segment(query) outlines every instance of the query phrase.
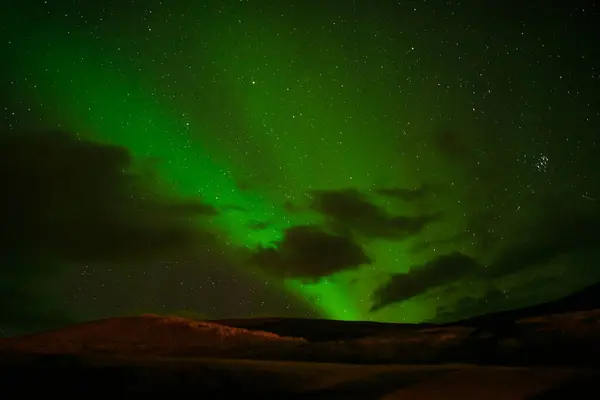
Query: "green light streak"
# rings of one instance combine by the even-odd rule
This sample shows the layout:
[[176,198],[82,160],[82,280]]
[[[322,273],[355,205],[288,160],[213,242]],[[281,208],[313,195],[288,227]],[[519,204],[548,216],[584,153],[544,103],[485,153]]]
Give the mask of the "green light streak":
[[[206,202],[220,209],[228,209],[219,219],[235,244],[250,247],[269,244],[280,239],[282,230],[291,225],[288,217],[258,194],[240,190],[227,167],[220,164],[203,149],[203,145],[192,138],[191,132],[194,128],[186,120],[185,116],[174,114],[157,95],[137,84],[145,79],[138,73],[125,73],[125,68],[102,66],[92,52],[84,57],[66,48],[62,51],[31,65],[45,66],[35,71],[36,80],[47,84],[39,88],[43,98],[57,99],[60,107],[70,111],[69,121],[78,132],[89,132],[94,139],[123,146],[131,150],[134,156],[159,159],[158,168],[161,177],[169,183],[178,194],[185,196],[202,196]],[[257,221],[270,223],[269,227],[259,231],[247,228],[249,224]]]
[[[348,130],[348,118],[359,114],[358,105],[350,107],[320,99],[323,88],[296,87],[292,90],[287,90],[286,81],[300,83],[303,70],[298,68],[297,75],[267,79],[266,75],[236,81],[236,75],[243,75],[243,70],[228,69],[231,84],[227,89],[231,98],[236,98],[248,113],[248,124],[254,139],[271,157],[269,167],[257,168],[257,176],[267,173],[276,181],[272,186],[242,191],[235,177],[244,176],[243,162],[238,164],[226,156],[227,149],[210,149],[201,137],[214,137],[218,132],[202,132],[189,111],[182,113],[174,100],[164,96],[156,89],[148,85],[152,77],[137,70],[119,54],[70,41],[66,42],[53,38],[53,54],[46,54],[42,46],[31,46],[30,57],[22,63],[38,84],[33,94],[43,99],[51,99],[54,106],[69,113],[65,117],[57,116],[48,111],[48,118],[70,123],[67,129],[89,133],[94,139],[127,147],[137,157],[159,159],[158,172],[164,183],[179,195],[201,197],[221,211],[216,223],[234,245],[252,248],[271,245],[280,240],[286,228],[314,222],[315,216],[287,212],[283,204],[285,199],[298,200],[312,188],[331,189],[351,187],[368,188],[397,177],[397,171],[379,168],[395,156],[372,140],[373,133],[358,124]],[[369,311],[370,295],[382,280],[370,278],[371,273],[343,272],[334,279],[311,284],[288,280],[283,286],[289,291],[307,300],[327,318],[343,320],[379,320],[381,312],[374,316]],[[281,40],[262,43],[262,51],[281,52],[285,56],[292,56],[293,48],[285,51]],[[373,250],[377,260],[384,260],[387,272],[397,271],[399,263],[380,251]],[[215,54],[216,65],[242,65],[231,60],[228,54]],[[296,114],[296,104],[314,104],[306,114]],[[263,154],[250,155],[252,165],[261,165]],[[409,308],[413,321],[420,313],[418,307]],[[219,45],[226,46],[231,38],[223,36]],[[399,320],[398,316],[386,315],[388,321]],[[265,226],[259,230],[249,227],[258,223]],[[392,252],[402,252],[402,247],[395,247]],[[373,155],[365,153],[366,147],[373,151]],[[364,158],[360,161],[355,158],[358,153]],[[245,61],[257,64],[257,59]],[[238,68],[249,68],[247,63]]]

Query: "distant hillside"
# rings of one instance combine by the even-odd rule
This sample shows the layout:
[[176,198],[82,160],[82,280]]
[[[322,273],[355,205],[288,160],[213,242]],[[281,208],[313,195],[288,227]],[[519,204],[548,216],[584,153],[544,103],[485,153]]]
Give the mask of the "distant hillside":
[[270,332],[254,331],[221,325],[209,322],[196,321],[178,317],[166,317],[154,315],[145,315],[136,317],[118,317],[85,323],[54,331],[0,340],[0,350],[23,351],[50,354],[93,354],[150,355],[188,356],[199,355],[203,356],[214,355],[243,354],[259,347],[263,350],[276,343],[283,346],[287,344],[296,345],[305,341],[300,338],[286,338]]
[[387,336],[412,330],[424,329],[436,326],[465,326],[490,329],[494,328],[498,329],[510,325],[514,325],[515,321],[529,317],[600,309],[600,282],[585,288],[580,291],[560,299],[528,307],[487,314],[455,322],[440,324],[404,324],[355,321],[342,321],[295,318],[259,318],[216,320],[212,322],[233,327],[251,330],[261,330],[275,333],[284,336],[298,336],[314,342],[349,340],[375,336]]
[[595,283],[579,291],[565,297],[539,304],[523,308],[503,311],[495,313],[487,314],[451,323],[445,325],[462,325],[482,327],[485,326],[506,324],[521,319],[535,316],[557,314],[600,309],[600,283]]
[[44,333],[0,340],[0,355],[56,355],[128,357],[222,358],[352,363],[357,364],[435,364],[458,363],[497,365],[552,365],[598,367],[600,358],[600,307],[594,308],[598,303],[598,285],[593,285],[579,292],[556,301],[527,308],[482,316],[451,324],[440,325],[424,324],[420,325],[277,318],[242,319],[204,322],[177,317],[165,317],[154,315],[105,319]]
[[430,324],[405,324],[383,323],[363,321],[345,321],[299,318],[249,318],[243,319],[213,320],[212,322],[223,325],[251,330],[262,330],[275,333],[284,336],[291,336],[302,337],[312,342],[320,342],[346,340],[385,335],[391,335],[409,330],[434,326]]

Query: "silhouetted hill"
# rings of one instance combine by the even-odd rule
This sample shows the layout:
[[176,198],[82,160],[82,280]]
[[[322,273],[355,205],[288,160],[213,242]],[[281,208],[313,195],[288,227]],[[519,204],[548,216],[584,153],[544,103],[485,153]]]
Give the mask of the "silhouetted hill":
[[[293,326],[310,334],[316,333],[317,342],[254,329],[238,328],[215,323],[167,317],[147,316],[105,319],[46,333],[0,340],[0,386],[6,391],[38,391],[43,389],[45,393],[112,395],[119,393],[176,394],[194,394],[206,397],[258,395],[262,398],[361,399],[404,398],[445,398],[483,398],[488,399],[527,398],[546,399],[571,397],[584,398],[600,395],[597,383],[600,377],[600,309],[559,314],[543,314],[510,321],[515,328],[510,334],[460,324],[451,326],[382,324],[329,321],[270,319],[236,320],[231,323],[264,328],[270,325],[290,330]],[[337,340],[324,341],[328,328]],[[347,339],[338,339],[345,328]]]
[[211,322],[232,327],[272,332],[284,336],[302,337],[311,342],[323,342],[349,340],[375,336],[388,335],[414,330],[418,328],[425,328],[435,326],[431,324],[402,324],[361,321],[346,321],[299,318],[250,318],[246,319],[237,319],[215,320]]
[[600,307],[594,308],[598,303],[598,285],[593,285],[577,293],[555,301],[522,309],[481,316],[464,321],[444,325],[422,324],[417,325],[301,319],[265,318],[212,321],[198,321],[177,317],[167,317],[154,315],[114,318],[85,323],[49,332],[0,340],[0,353],[19,357],[26,355],[137,357],[161,357],[194,358],[200,357],[349,363],[358,364],[434,364],[457,363],[530,366],[551,365],[595,367],[600,365]]
[[[600,357],[600,309],[568,313],[540,315],[525,318],[500,321],[488,320],[478,324],[428,325],[402,325],[353,322],[271,319],[237,320],[238,325],[255,326],[260,329],[239,328],[216,323],[157,316],[146,316],[109,319],[87,323],[52,332],[0,340],[0,352],[18,354],[150,357],[204,357],[331,362],[362,364],[414,364],[469,363],[492,365],[535,365],[596,366]],[[319,339],[312,341],[300,336],[287,336],[265,331],[270,324],[282,331],[282,327],[290,332],[295,323],[299,327],[298,332],[311,334]],[[333,330],[329,335],[334,340],[323,340],[328,328]],[[345,340],[340,338],[341,328],[348,330]]]
[[527,307],[486,314],[455,322],[443,325],[457,325],[470,326],[482,328],[488,328],[499,327],[513,324],[515,321],[530,317],[545,315],[549,315],[591,310],[600,309],[600,283],[595,283],[574,293],[558,299]]
[[466,326],[481,329],[498,331],[509,330],[514,326],[516,321],[529,317],[600,309],[600,283],[596,283],[566,297],[528,307],[503,311],[474,317],[454,322],[441,324],[408,324],[386,323],[355,321],[343,321],[297,318],[258,318],[215,320],[211,322],[223,325],[251,330],[258,330],[271,332],[284,336],[302,337],[311,342],[324,342],[350,340],[369,337],[386,336],[438,326]]
[[488,315],[446,325],[418,325],[274,318],[244,319],[208,322],[153,315],[105,319],[38,334],[0,340],[0,386],[7,391],[34,389],[66,394],[101,393],[196,394],[207,397],[226,397],[256,394],[264,398],[321,398],[325,399],[438,398],[441,392],[444,398],[531,398],[544,399],[600,395],[600,308],[592,309],[597,299],[597,284],[578,293],[553,302],[523,309]]
[[270,332],[237,328],[204,321],[196,321],[179,317],[167,317],[155,315],[142,315],[144,316],[112,318],[84,323],[58,330],[14,338],[0,340],[0,350],[4,350],[45,354],[91,354],[161,356],[251,356],[256,349],[260,349],[261,355],[265,354],[276,342],[279,351],[287,345],[295,346],[306,341],[300,338],[286,338]]

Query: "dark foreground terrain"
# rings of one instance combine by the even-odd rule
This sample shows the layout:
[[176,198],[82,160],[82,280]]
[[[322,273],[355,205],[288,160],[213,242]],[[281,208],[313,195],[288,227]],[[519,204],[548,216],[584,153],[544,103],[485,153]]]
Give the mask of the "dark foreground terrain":
[[567,368],[535,368],[459,365],[450,364],[425,366],[405,365],[360,365],[274,361],[185,358],[169,358],[133,359],[93,357],[39,356],[34,358],[2,359],[0,383],[4,392],[24,394],[28,393],[88,395],[121,395],[125,393],[150,394],[190,394],[197,398],[212,398],[245,395],[261,398],[372,399],[559,399],[572,398],[577,399],[598,398],[599,372],[591,370]]
[[493,314],[445,325],[406,325],[295,319],[250,319],[207,322],[153,315],[107,319],[69,327],[58,331],[0,340],[0,386],[4,393],[85,394],[160,393],[164,394],[187,393],[206,398],[236,395],[253,395],[265,398],[418,399],[529,399],[600,398],[600,307],[597,287],[592,287],[565,299],[525,309]]

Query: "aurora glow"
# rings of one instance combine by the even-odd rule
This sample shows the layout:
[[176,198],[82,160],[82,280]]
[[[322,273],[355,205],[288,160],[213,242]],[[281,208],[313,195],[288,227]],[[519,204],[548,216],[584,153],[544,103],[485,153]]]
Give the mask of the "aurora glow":
[[[561,19],[565,10],[555,11],[558,29],[580,44],[571,48],[524,11],[520,22],[493,23],[499,11],[472,5],[382,2],[378,10],[359,0],[343,7],[289,2],[156,2],[106,2],[105,6],[30,1],[2,16],[3,51],[10,61],[0,76],[4,90],[3,130],[68,131],[87,139],[125,147],[141,163],[156,165],[161,191],[183,198],[197,198],[219,211],[210,223],[220,239],[233,274],[253,286],[277,286],[279,306],[258,308],[266,302],[259,294],[235,311],[214,313],[203,304],[201,288],[195,298],[163,308],[181,307],[211,318],[282,313],[286,301],[293,314],[335,319],[419,322],[447,313],[462,317],[482,310],[460,310],[464,298],[486,299],[487,294],[502,293],[490,309],[516,306],[565,293],[600,276],[589,269],[589,247],[567,260],[570,248],[548,259],[507,268],[499,261],[507,251],[534,241],[528,232],[546,224],[546,206],[558,199],[574,214],[597,215],[598,161],[589,155],[589,149],[596,149],[599,74],[592,65],[598,54],[593,46],[585,47],[587,24]],[[316,225],[335,235],[341,225],[373,262],[309,280],[287,275],[283,278],[244,260],[264,247],[277,249],[289,228]],[[478,261],[478,268],[498,266],[497,275],[469,270],[448,280],[440,275],[424,293],[374,308],[374,298],[392,277],[422,265],[427,266],[440,255],[460,253]],[[110,304],[110,295],[96,280],[74,283],[66,274],[77,289],[79,305],[66,307],[80,319],[119,312],[150,311],[148,303],[130,300],[119,310],[101,305],[89,315],[79,310],[80,304]],[[315,209],[316,193],[349,190],[358,190],[374,219],[370,222]],[[180,278],[191,287],[204,278],[202,271]],[[126,289],[124,277],[110,278]],[[410,224],[427,217],[422,229]],[[560,282],[537,284],[560,275]],[[169,289],[160,289],[161,298],[169,298]],[[377,233],[380,222],[389,231]],[[542,155],[545,169],[536,168]],[[139,276],[139,281],[163,278]],[[220,301],[213,293],[211,303]]]

